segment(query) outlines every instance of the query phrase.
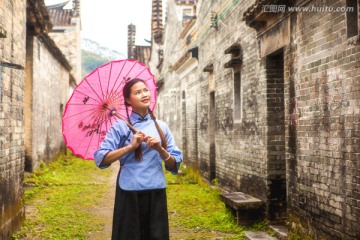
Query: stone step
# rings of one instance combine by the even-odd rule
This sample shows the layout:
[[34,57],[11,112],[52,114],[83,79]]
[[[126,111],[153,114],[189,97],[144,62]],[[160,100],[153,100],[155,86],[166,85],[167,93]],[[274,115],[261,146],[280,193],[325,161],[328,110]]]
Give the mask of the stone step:
[[227,208],[233,212],[236,217],[238,226],[249,226],[253,224],[259,220],[263,219],[264,213],[264,204],[261,200],[241,192],[232,192],[228,193],[224,193],[220,195],[220,199],[224,202]]
[[277,240],[277,238],[271,236],[267,233],[262,231],[246,231],[244,232],[245,236],[245,239],[250,240]]
[[281,240],[287,240],[288,234],[288,227],[285,225],[270,225],[269,228],[275,232],[278,239]]

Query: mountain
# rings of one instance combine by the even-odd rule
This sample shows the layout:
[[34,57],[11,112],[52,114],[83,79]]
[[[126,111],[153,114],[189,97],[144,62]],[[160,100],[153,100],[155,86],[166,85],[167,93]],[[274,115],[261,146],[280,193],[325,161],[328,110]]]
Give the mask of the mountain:
[[125,58],[125,56],[117,51],[111,50],[107,48],[102,46],[96,42],[88,39],[82,39],[82,78],[89,74],[90,73],[96,68],[112,60],[123,59]]
[[93,71],[96,68],[110,61],[111,61],[111,59],[102,57],[94,53],[84,50],[82,50],[82,74],[81,72],[82,78],[83,78]]
[[127,57],[125,55],[114,50],[112,50],[102,46],[98,43],[92,40],[83,38],[81,41],[81,47],[82,49],[95,54],[101,57],[106,58],[111,60],[124,59]]

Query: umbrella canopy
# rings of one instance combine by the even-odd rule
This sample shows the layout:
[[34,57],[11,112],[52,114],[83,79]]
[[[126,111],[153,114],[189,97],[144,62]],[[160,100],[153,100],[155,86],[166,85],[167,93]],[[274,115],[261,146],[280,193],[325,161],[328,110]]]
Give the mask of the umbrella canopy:
[[[125,59],[127,60],[122,60],[112,61],[104,65],[97,68],[82,80],[74,90],[66,105],[62,121],[62,131],[66,145],[75,155],[84,159],[93,160],[93,154],[98,149],[108,130],[113,123],[118,119],[127,119],[122,90],[126,82],[136,78],[144,80],[151,94],[151,102],[150,109],[154,110],[156,102],[156,84],[154,78],[148,67],[138,61]],[[131,107],[127,108],[131,111]]]

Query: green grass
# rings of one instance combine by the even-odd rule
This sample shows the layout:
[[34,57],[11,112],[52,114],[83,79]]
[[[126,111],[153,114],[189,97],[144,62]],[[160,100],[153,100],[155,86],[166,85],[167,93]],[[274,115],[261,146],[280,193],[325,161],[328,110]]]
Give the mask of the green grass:
[[30,187],[25,191],[25,204],[35,208],[32,213],[27,216],[23,226],[20,231],[13,235],[13,239],[21,239],[25,238],[30,239],[85,239],[88,232],[102,230],[103,226],[100,219],[98,219],[88,209],[101,203],[97,202],[103,197],[108,186],[106,180],[111,173],[108,171],[102,171],[96,167],[93,161],[85,161],[69,154],[66,156],[62,155],[47,166],[45,164],[41,164],[39,169],[25,178],[25,184]]
[[[25,178],[26,189],[25,194],[25,203],[27,207],[31,206],[34,210],[27,214],[22,230],[13,235],[13,239],[87,239],[88,232],[100,231],[104,229],[104,220],[92,212],[94,207],[100,205],[100,201],[108,189],[111,171],[101,170],[96,167],[93,161],[86,161],[68,154],[66,156],[62,155],[48,165],[42,163],[39,169]],[[267,226],[265,221],[248,228],[237,226],[234,217],[226,208],[219,198],[220,192],[216,186],[210,186],[203,181],[199,173],[191,168],[187,168],[182,165],[181,174],[176,175],[166,172],[169,219],[171,229],[177,228],[180,233],[189,233],[189,237],[181,239],[207,239],[209,232],[216,236],[221,236],[225,239],[243,239],[243,230],[266,230]]]
[[[218,189],[207,185],[201,178],[197,172],[189,168],[182,168],[182,171],[186,173],[179,176],[175,176],[170,173],[166,173],[168,185],[167,190],[169,215],[169,219],[171,227],[181,226],[191,231],[204,232],[215,231],[228,234],[227,239],[243,239],[243,232],[246,228],[237,226],[234,217],[230,212],[226,210],[225,205],[221,202],[219,197],[220,193]],[[201,234],[199,234],[199,239],[201,239]]]

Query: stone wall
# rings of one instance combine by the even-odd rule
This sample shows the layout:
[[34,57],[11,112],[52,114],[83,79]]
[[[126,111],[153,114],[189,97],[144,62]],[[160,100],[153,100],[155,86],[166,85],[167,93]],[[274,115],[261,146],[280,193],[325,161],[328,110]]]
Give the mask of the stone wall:
[[[200,98],[198,107],[199,131],[199,167],[204,176],[210,180],[210,168],[211,148],[208,144],[209,126],[203,123],[214,121],[215,127],[213,131],[215,148],[214,153],[215,162],[214,166],[216,174],[211,178],[216,178],[221,187],[225,190],[241,190],[264,200],[267,199],[268,188],[266,180],[267,166],[267,147],[266,96],[266,85],[265,70],[261,68],[262,63],[259,59],[259,52],[257,46],[255,31],[246,25],[242,18],[243,12],[253,3],[248,1],[240,1],[232,6],[226,5],[232,9],[217,22],[217,26],[209,29],[202,27],[202,32],[196,34],[201,35],[207,31],[207,35],[199,42],[199,86],[197,91],[203,93]],[[197,21],[197,25],[200,30],[202,26],[210,26],[210,12],[220,12],[225,10],[224,5],[226,1],[212,2],[203,1]],[[224,67],[233,56],[225,51],[235,44],[239,46],[242,64],[231,67]],[[241,82],[236,86],[240,88],[240,96],[234,96],[234,78],[237,73]],[[240,97],[240,116],[234,116],[235,97]],[[210,101],[214,101],[213,116],[209,116]],[[213,65],[212,72],[203,72],[207,65]],[[209,10],[207,11],[201,12],[204,8]]]
[[0,194],[0,239],[9,239],[13,231],[19,229],[24,217],[24,208],[23,201],[24,191],[23,187],[24,169],[24,115],[23,111],[24,99],[24,94],[25,72],[21,69],[16,69],[25,67],[25,40],[26,28],[25,24],[26,20],[26,1],[22,0],[16,1],[8,1],[0,0],[0,27],[1,31],[0,42],[0,61],[2,62],[0,66]]
[[[316,236],[321,236],[327,239],[360,239],[359,179],[360,143],[360,44],[347,36],[348,27],[346,11],[318,12],[300,12],[291,18],[292,34],[292,40],[289,47],[289,55],[285,63],[286,72],[285,98],[288,116],[286,137],[288,169],[288,199],[289,211],[292,215],[300,218],[305,226]],[[326,1],[326,6],[334,8],[347,6],[345,0]],[[323,6],[323,1],[310,1],[307,6]],[[359,38],[360,31],[358,27],[358,35],[354,37]]]
[[[159,74],[164,77],[158,100],[161,115],[173,128],[174,135],[183,151],[185,162],[197,166],[205,179],[210,182],[216,180],[223,191],[241,191],[262,199],[266,204],[266,218],[273,222],[287,221],[302,228],[315,239],[359,239],[359,169],[360,65],[359,30],[360,23],[358,2],[358,13],[355,17],[343,11],[322,11],[320,7],[345,7],[352,2],[343,0],[319,1],[284,1],[284,7],[295,6],[300,2],[302,7],[321,6],[311,11],[265,13],[262,1],[197,1],[196,38],[187,46],[179,36],[182,30],[180,19],[176,18],[179,8],[170,0],[168,5],[164,47],[164,68]],[[184,61],[177,70],[171,71],[188,50],[198,46],[198,62]]]
[[62,138],[61,122],[62,116],[69,93],[69,68],[63,66],[58,60],[58,56],[54,56],[54,53],[49,50],[46,43],[40,38],[36,36],[28,36],[27,40],[27,63],[29,67],[27,73],[27,80],[26,93],[28,98],[26,110],[26,118],[25,120],[27,128],[26,135],[26,170],[31,171],[39,167],[40,161],[48,162],[65,149],[63,137]]
[[[164,59],[168,59],[162,63],[162,72],[155,76],[157,82],[162,81],[164,84],[159,88],[157,100],[156,112],[155,112],[158,118],[165,121],[169,126],[174,136],[176,143],[180,148],[183,146],[180,121],[181,121],[180,114],[181,108],[179,108],[181,99],[181,83],[176,73],[171,70],[172,65],[181,54],[179,50],[178,40],[177,37],[182,27],[181,22],[178,17],[180,13],[173,1],[169,1],[167,5],[167,14],[169,24],[166,25],[165,30],[165,36],[177,36],[174,38],[168,37],[168,42],[163,45],[164,53]],[[159,48],[156,43],[155,48],[152,48],[152,63],[149,64],[152,72],[157,73],[158,69],[152,70],[152,69],[159,64],[154,64],[154,61],[158,61],[160,59],[153,56],[158,56],[158,52]]]
[[[71,20],[71,27],[65,28],[65,32],[50,32],[49,35],[55,42],[61,51],[65,56],[69,62],[72,68],[71,73],[75,80],[77,84],[82,80],[81,75],[81,39],[80,34],[81,28],[80,17],[73,17]],[[56,30],[58,27],[55,26],[54,29]]]

